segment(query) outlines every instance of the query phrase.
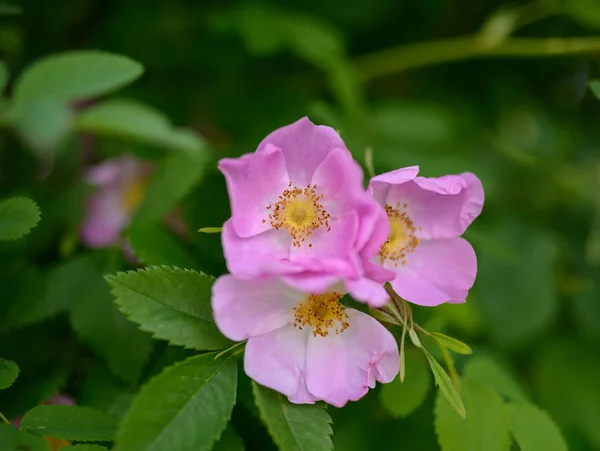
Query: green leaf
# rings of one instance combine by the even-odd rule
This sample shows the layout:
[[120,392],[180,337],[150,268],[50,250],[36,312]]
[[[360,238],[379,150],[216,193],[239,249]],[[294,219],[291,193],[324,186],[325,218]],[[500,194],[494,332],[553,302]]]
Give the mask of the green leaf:
[[214,233],[221,233],[222,229],[222,227],[206,227],[198,229],[198,232],[203,233],[213,234]]
[[244,443],[237,433],[230,422],[220,438],[215,444],[212,449],[212,451],[245,451]]
[[437,397],[435,411],[435,428],[442,451],[510,451],[510,423],[507,410],[501,398],[490,388],[476,381],[464,380],[462,392],[465,400],[467,411],[466,419],[461,418],[440,393]]
[[36,203],[28,198],[20,197],[15,197],[10,199],[0,202],[0,240],[13,240],[18,239],[30,233],[30,231],[40,220],[41,216],[40,211]]
[[26,143],[36,152],[40,154],[47,154],[56,150],[63,141],[70,129],[71,125],[72,114],[67,105],[53,98],[41,97],[42,98],[33,99],[22,104],[18,104],[9,111],[9,116],[15,126]]
[[320,404],[312,405],[300,405],[290,403],[284,395],[262,386],[253,382],[253,390],[256,404],[260,412],[261,417],[278,448],[283,451],[321,451],[333,449],[331,419],[324,406]]
[[108,449],[107,448],[94,444],[76,444],[78,445],[73,445],[65,447],[66,448],[61,448],[61,451],[105,451]]
[[480,305],[482,314],[495,341],[503,347],[511,347],[521,346],[533,340],[551,324],[557,312],[558,300],[555,276],[555,266],[558,253],[555,240],[545,231],[532,228],[522,224],[505,222],[497,225],[495,230],[488,232],[483,246],[491,246],[495,243],[501,244],[514,258],[496,256],[492,253],[483,253],[478,260],[478,287],[485,287],[485,292],[475,299]]
[[46,405],[33,408],[23,417],[22,428],[38,435],[55,437],[68,440],[85,441],[104,441],[113,440],[116,432],[117,423],[114,418],[104,413],[88,407],[57,405]]
[[47,443],[44,439],[33,434],[25,430],[20,430],[11,425],[0,422],[0,449],[3,451],[51,451]]
[[482,355],[478,355],[468,360],[464,370],[464,376],[470,379],[476,380],[489,386],[497,391],[501,395],[512,401],[527,403],[529,399],[516,379],[505,369],[497,362],[490,357]]
[[207,275],[190,270],[162,266],[108,276],[105,278],[112,287],[112,292],[121,311],[132,321],[139,324],[142,330],[152,333],[156,338],[167,340],[172,344],[200,350],[213,350],[225,348],[230,342],[219,333],[213,320],[210,301],[213,279]]
[[596,98],[600,100],[600,80],[591,80],[588,85],[590,89]]
[[98,51],[72,51],[46,57],[37,61],[25,70],[16,82],[14,89],[14,100],[18,105],[35,99],[44,98],[52,99],[65,103],[70,101],[90,98],[110,93],[132,82],[142,74],[143,68],[140,64],[124,56]]
[[2,94],[6,88],[7,85],[9,80],[10,74],[8,69],[5,63],[1,61],[0,62],[0,94]]
[[210,449],[226,427],[236,400],[237,368],[231,353],[216,360],[215,353],[209,353],[195,356],[166,369],[142,388],[122,423],[117,442],[119,448],[128,451],[201,451]]
[[9,360],[5,360],[0,357],[0,389],[5,389],[11,386],[18,376],[19,372],[19,366],[14,362]]
[[411,327],[410,326],[407,330],[412,343],[413,343],[414,346],[418,348],[422,348],[422,345],[415,330]]
[[508,404],[507,406],[513,433],[515,440],[522,451],[536,451],[540,450],[549,451],[568,451],[568,447],[560,430],[548,413],[532,405],[524,404]]
[[178,129],[173,127],[165,115],[149,106],[131,100],[121,99],[111,99],[98,104],[86,110],[75,118],[75,128],[80,131],[109,135],[114,135],[143,142],[160,147],[164,147],[196,154],[201,153],[204,146],[203,141],[192,131],[188,129]]
[[461,417],[465,418],[466,414],[465,408],[460,395],[454,386],[450,378],[438,362],[427,351],[425,353],[434,377],[436,385],[439,386],[440,392]]
[[149,225],[133,227],[128,230],[126,235],[131,248],[136,258],[145,265],[163,265],[176,266],[186,268],[196,268],[198,265],[189,253],[173,235],[162,226],[157,224],[147,224]]
[[380,401],[384,408],[396,418],[403,418],[409,415],[422,405],[426,398],[431,386],[431,376],[427,365],[422,357],[412,352],[405,353],[405,362],[406,374],[403,384],[398,375],[391,383],[385,384],[381,387],[379,394]]
[[459,354],[466,355],[471,355],[473,352],[471,348],[466,344],[454,338],[438,332],[431,332],[431,335],[440,343],[447,348]]
[[134,224],[157,222],[174,207],[176,203],[184,198],[203,177],[208,159],[208,152],[204,149],[196,155],[187,154],[173,155],[164,159],[151,179],[144,199],[134,218]]

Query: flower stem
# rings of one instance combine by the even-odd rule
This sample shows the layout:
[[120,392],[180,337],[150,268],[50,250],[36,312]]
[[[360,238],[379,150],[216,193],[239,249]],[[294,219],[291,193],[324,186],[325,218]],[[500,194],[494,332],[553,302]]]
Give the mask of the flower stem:
[[0,418],[4,423],[9,424],[10,424],[10,423],[4,415],[0,412]]
[[362,80],[366,81],[383,76],[412,69],[444,62],[462,60],[481,57],[545,57],[600,52],[600,37],[583,37],[563,38],[559,37],[543,38],[534,38],[522,37],[508,38],[491,46],[477,34],[472,36],[435,40],[400,46],[375,52],[358,58],[355,62]]

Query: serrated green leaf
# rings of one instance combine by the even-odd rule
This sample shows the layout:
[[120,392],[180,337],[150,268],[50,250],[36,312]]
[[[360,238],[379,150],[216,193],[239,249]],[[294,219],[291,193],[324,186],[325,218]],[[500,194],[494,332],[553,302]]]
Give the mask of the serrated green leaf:
[[435,428],[442,451],[510,451],[510,423],[507,410],[501,398],[490,388],[476,381],[464,380],[462,393],[466,402],[467,415],[466,419],[461,418],[446,400],[442,393],[438,393],[435,410]]
[[30,231],[40,220],[41,216],[40,211],[36,203],[30,199],[22,197],[16,197],[0,202],[0,240],[13,240],[18,239],[30,233]]
[[456,353],[464,355],[472,355],[472,349],[466,344],[454,338],[438,332],[431,332],[431,334],[437,341],[450,350],[454,351]]
[[512,428],[514,438],[522,451],[536,451],[540,450],[549,451],[568,451],[568,447],[560,430],[548,413],[530,404],[508,404],[507,406]]
[[158,221],[173,208],[178,201],[182,200],[203,177],[208,160],[208,151],[203,147],[198,154],[192,155],[188,153],[170,156],[163,160],[151,179],[144,199],[134,218],[134,224],[151,223]]
[[5,360],[0,357],[0,389],[5,389],[11,386],[18,376],[19,372],[19,366],[14,362],[9,360]]
[[405,356],[406,375],[403,384],[400,380],[399,376],[389,383],[382,386],[379,392],[379,398],[382,405],[390,414],[397,418],[402,418],[406,417],[416,410],[424,402],[431,387],[431,376],[427,365],[422,357],[412,352],[408,352]]
[[22,428],[41,436],[49,436],[68,440],[85,441],[104,441],[113,440],[118,425],[114,418],[104,413],[88,407],[59,405],[44,405],[32,409],[22,418]]
[[105,451],[108,449],[105,447],[103,447],[99,445],[93,444],[78,444],[76,445],[71,445],[64,448],[61,448],[61,451]]
[[476,380],[489,386],[497,391],[501,395],[512,401],[526,403],[530,400],[516,379],[504,368],[490,357],[482,355],[478,355],[468,360],[464,370],[464,376],[470,379]]
[[106,94],[116,90],[132,82],[142,74],[143,68],[140,64],[124,56],[98,51],[72,51],[49,56],[37,61],[26,69],[16,81],[14,91],[14,100],[18,105],[34,99],[47,98],[67,103],[74,100],[85,99]]
[[30,433],[25,430],[20,430],[13,426],[0,422],[0,449],[3,451],[51,451],[46,441],[42,438]]
[[596,98],[600,100],[600,80],[591,80],[588,85],[590,89]]
[[461,417],[465,418],[466,414],[465,408],[460,395],[454,386],[450,378],[438,362],[427,351],[425,353],[434,377],[436,385],[439,387],[441,393]]
[[323,405],[299,405],[290,403],[285,396],[253,382],[253,390],[256,404],[259,410],[262,419],[278,447],[283,451],[325,451],[333,449],[331,419]]
[[136,398],[121,425],[117,442],[119,448],[128,451],[199,451],[208,450],[219,437],[225,428],[230,417],[236,399],[237,369],[235,362],[230,354],[215,360],[215,352],[195,356],[166,369],[143,387]]
[[173,344],[200,350],[213,350],[226,348],[230,342],[219,333],[213,320],[210,301],[213,278],[195,271],[162,266],[108,276],[105,278],[112,287],[112,292],[121,311],[132,321],[140,325],[141,329],[151,333],[157,338],[166,340]]
[[80,131],[96,133],[107,135],[113,135],[144,142],[160,147],[164,147],[188,152],[192,154],[199,154],[204,146],[203,141],[192,131],[188,129],[178,129],[173,127],[165,115],[149,106],[131,100],[121,99],[111,99],[98,104],[86,110],[75,118],[75,128]]
[[191,269],[196,268],[198,265],[190,254],[172,234],[159,224],[149,224],[144,226],[133,227],[128,230],[126,235],[131,248],[136,258],[145,265],[161,265],[176,266]]

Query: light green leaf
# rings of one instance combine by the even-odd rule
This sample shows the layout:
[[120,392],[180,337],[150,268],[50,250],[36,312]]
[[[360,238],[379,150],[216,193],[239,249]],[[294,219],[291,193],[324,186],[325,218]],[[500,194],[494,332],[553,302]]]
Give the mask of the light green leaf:
[[41,216],[40,211],[36,203],[28,198],[20,197],[16,197],[0,202],[0,240],[13,240],[18,239],[25,235],[29,234],[31,229],[40,221]]
[[20,430],[13,426],[0,422],[0,449],[3,451],[51,451],[47,443],[44,439],[33,434],[25,430]]
[[441,366],[435,359],[434,357],[423,349],[424,350],[435,380],[436,385],[438,385],[441,393],[461,417],[465,418],[466,414],[465,408],[460,395],[454,386],[450,378]]
[[55,437],[68,440],[87,441],[104,441],[113,440],[117,426],[116,419],[104,413],[88,407],[59,405],[44,405],[32,409],[23,417],[22,428],[38,435]]
[[253,390],[256,404],[260,412],[261,417],[278,448],[282,451],[323,451],[332,450],[333,446],[331,438],[332,432],[330,416],[322,405],[300,405],[290,403],[284,395],[262,386],[253,382]]
[[14,362],[9,360],[5,360],[0,357],[0,389],[5,389],[11,386],[18,376],[19,372],[19,366]]
[[568,447],[560,430],[548,413],[532,405],[526,404],[508,404],[507,406],[513,433],[515,440],[522,451],[568,451]]
[[214,352],[195,356],[166,369],[142,388],[122,423],[117,442],[119,449],[130,451],[198,451],[209,450],[225,429],[236,400],[237,370],[236,364],[229,354],[216,360]]
[[379,321],[384,322],[389,324],[400,325],[399,321],[389,314],[379,309],[371,308],[369,308],[369,314]]
[[473,353],[471,348],[466,344],[454,338],[438,332],[431,332],[431,334],[437,341],[450,350],[456,353],[464,355],[470,355]]
[[66,103],[75,100],[85,99],[102,95],[112,92],[132,82],[142,74],[143,68],[140,64],[124,56],[98,51],[72,51],[46,57],[37,61],[25,70],[16,82],[14,90],[14,100],[18,106],[33,99],[46,98]]
[[188,153],[170,156],[163,160],[149,183],[146,195],[134,219],[134,224],[157,222],[174,207],[176,203],[184,198],[201,179],[204,174],[208,159],[208,152],[204,148],[198,154],[192,155]]
[[415,330],[411,327],[408,327],[407,331],[408,331],[409,336],[414,346],[418,348],[422,348],[422,345]]
[[398,376],[390,383],[383,385],[379,393],[379,399],[384,408],[395,417],[399,418],[403,418],[411,414],[424,402],[431,387],[431,376],[427,365],[424,359],[412,352],[405,353],[405,362],[406,374],[403,384]]
[[41,97],[26,102],[22,104],[15,104],[13,109],[9,111],[9,116],[15,126],[26,143],[36,152],[40,154],[47,154],[56,150],[63,141],[71,126],[71,118],[72,114],[67,105],[53,98]]
[[215,233],[221,233],[222,229],[222,227],[205,227],[198,230],[198,232],[202,233],[206,233],[210,234]]
[[106,277],[121,311],[132,321],[139,324],[142,330],[152,333],[156,338],[167,340],[172,344],[200,350],[211,350],[222,349],[228,346],[229,341],[223,337],[217,329],[213,319],[210,300],[213,279],[207,275],[190,270],[162,266],[112,275]]
[[121,99],[111,99],[103,102],[86,110],[75,118],[75,128],[80,131],[109,135],[113,135],[144,142],[160,147],[164,147],[196,154],[202,152],[204,143],[195,133],[188,129],[178,129],[173,127],[165,115],[149,106],[131,100]]
[[466,402],[467,415],[466,419],[461,418],[440,393],[437,395],[435,411],[435,428],[442,451],[509,451],[511,442],[510,433],[510,423],[507,410],[501,398],[490,388],[476,381],[464,380],[462,393]]
[[489,386],[497,391],[501,395],[512,401],[528,403],[529,399],[516,379],[505,369],[497,362],[490,357],[479,354],[468,360],[464,370],[464,376],[470,379],[476,380]]
[[148,224],[148,225],[133,227],[128,230],[126,235],[131,248],[136,258],[145,265],[163,265],[176,266],[186,268],[196,268],[198,265],[189,253],[173,235],[162,226],[157,224]]
[[596,98],[600,100],[600,80],[591,80],[588,85],[590,89]]

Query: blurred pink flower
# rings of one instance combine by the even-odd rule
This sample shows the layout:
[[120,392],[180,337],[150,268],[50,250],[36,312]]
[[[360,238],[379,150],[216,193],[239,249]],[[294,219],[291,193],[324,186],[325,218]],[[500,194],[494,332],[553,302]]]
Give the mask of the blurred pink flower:
[[222,333],[230,339],[238,341],[248,339],[245,350],[244,364],[246,373],[258,383],[283,393],[294,403],[313,403],[320,399],[338,407],[359,399],[375,386],[376,381],[383,383],[391,382],[399,371],[399,357],[397,344],[391,333],[371,316],[350,308],[345,308],[339,303],[342,293],[310,294],[290,287],[278,278],[255,280],[241,280],[229,274],[219,278],[213,286],[212,306],[216,323]]
[[127,227],[133,215],[144,197],[148,178],[152,170],[153,165],[130,156],[124,156],[109,160],[91,168],[86,175],[86,180],[98,189],[87,199],[85,217],[80,229],[80,237],[83,243],[92,248],[99,248],[109,246],[117,243],[123,230]]
[[[68,405],[70,406],[75,405],[75,400],[71,397],[58,392],[45,400],[40,404],[44,405]],[[21,426],[22,417],[20,417],[11,420],[10,422],[14,427],[20,428]]]
[[256,152],[234,159],[222,159],[218,165],[226,180],[233,217],[224,224],[222,234],[224,252],[230,272],[238,277],[247,278],[283,276],[287,282],[302,290],[317,293],[324,293],[333,282],[341,278],[355,299],[377,306],[384,305],[388,298],[382,283],[392,279],[394,274],[371,262],[388,236],[389,226],[384,210],[364,191],[362,171],[337,133],[329,127],[315,125],[306,117],[292,124],[274,131],[261,142]]
[[468,173],[432,178],[417,177],[418,166],[400,169],[374,177],[370,181],[369,190],[377,201],[384,206],[388,216],[391,230],[389,238],[382,247],[378,258],[382,265],[396,273],[396,278],[391,282],[392,288],[403,298],[418,305],[433,306],[447,302],[458,303],[464,302],[469,290],[473,286],[477,271],[477,263],[474,251],[470,244],[460,237],[483,209],[484,193],[481,182],[474,174]]

